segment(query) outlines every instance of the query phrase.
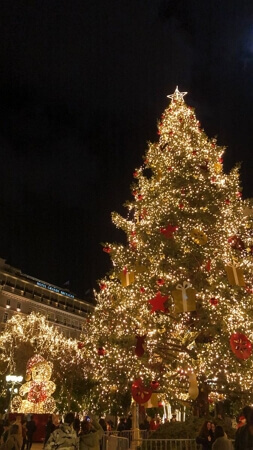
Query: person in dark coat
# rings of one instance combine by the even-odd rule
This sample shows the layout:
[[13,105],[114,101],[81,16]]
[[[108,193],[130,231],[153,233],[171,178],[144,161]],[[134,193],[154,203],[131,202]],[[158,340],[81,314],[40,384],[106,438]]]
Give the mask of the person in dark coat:
[[27,441],[27,450],[31,450],[30,449],[32,445],[33,439],[33,435],[36,430],[36,426],[35,422],[33,418],[33,416],[31,416],[29,421],[29,418],[26,424],[27,434],[26,433]]
[[51,434],[56,428],[55,423],[54,425],[52,416],[49,416],[48,419],[46,426],[45,438],[44,442],[44,446],[45,446]]
[[237,429],[235,437],[235,450],[252,450],[253,448],[253,409],[249,406],[245,406],[242,411],[242,415],[245,417],[246,421],[245,425],[244,425]]
[[212,444],[214,441],[214,434],[212,430],[212,426],[211,421],[205,421],[201,429],[199,434],[196,439],[196,443],[202,445],[202,450],[211,450],[212,448]]

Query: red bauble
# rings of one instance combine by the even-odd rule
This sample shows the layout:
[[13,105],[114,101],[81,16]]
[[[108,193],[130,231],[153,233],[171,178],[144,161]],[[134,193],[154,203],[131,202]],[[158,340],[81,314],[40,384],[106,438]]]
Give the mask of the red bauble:
[[239,199],[240,198],[242,197],[242,193],[241,192],[237,192],[236,195]]
[[183,209],[184,208],[184,204],[182,203],[181,203],[178,205],[180,209]]
[[156,283],[159,287],[160,286],[164,285],[165,282],[163,278],[162,280],[161,278],[157,280]]
[[171,130],[169,133],[170,136],[173,135],[173,131]]
[[219,163],[221,163],[222,165],[223,161],[223,158],[221,158],[223,157],[219,158]]
[[179,227],[175,226],[169,224],[165,227],[160,228],[160,233],[163,234],[164,237],[168,239],[172,239],[173,238],[173,234],[178,228]]
[[228,238],[228,241],[233,249],[240,250],[238,251],[244,250],[245,246],[242,240],[239,236],[235,235]]
[[141,293],[144,293],[145,292],[145,288],[143,287],[141,287],[140,290]]
[[205,266],[205,269],[209,272],[211,269],[211,260],[208,260]]
[[155,391],[159,388],[160,385],[158,381],[154,380],[150,383],[150,385],[152,390]]
[[228,199],[226,199],[225,202],[228,206],[230,204],[230,200]]
[[231,349],[236,356],[240,359],[244,360],[248,359],[251,355],[252,351],[252,345],[248,338],[243,334],[241,333],[235,333],[231,335],[230,339],[230,343]]
[[83,348],[85,344],[83,342],[79,342],[77,343],[78,349],[82,349]]
[[146,336],[146,335],[143,336],[137,335],[135,337],[137,341],[136,344],[135,352],[136,356],[140,357],[143,356],[144,352],[145,351],[143,346]]
[[216,305],[220,302],[219,301],[217,298],[213,297],[209,299],[211,300],[210,301],[211,305],[216,306],[218,306]]
[[111,248],[109,247],[104,247],[103,250],[105,253],[110,253],[111,252]]
[[137,198],[139,199],[137,200],[142,200],[143,198],[143,197],[140,193]]
[[101,291],[102,290],[106,289],[106,287],[107,287],[105,283],[101,283],[100,286]]
[[131,390],[132,396],[136,403],[141,404],[143,404],[147,402],[151,397],[152,393],[152,389],[144,386],[142,381],[140,377],[133,382]]
[[133,175],[135,178],[138,176],[138,172],[134,172]]
[[174,169],[172,167],[168,167],[167,171],[168,169],[168,172],[170,172]]
[[194,149],[192,152],[192,156],[193,154],[195,156],[197,153],[196,149],[195,151]]
[[97,351],[98,355],[103,356],[106,354],[106,350],[104,348],[100,347],[100,349],[99,347]]

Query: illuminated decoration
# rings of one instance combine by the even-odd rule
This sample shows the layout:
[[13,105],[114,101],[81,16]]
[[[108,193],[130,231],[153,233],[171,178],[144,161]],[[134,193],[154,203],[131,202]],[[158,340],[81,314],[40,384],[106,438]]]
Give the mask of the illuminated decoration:
[[135,352],[136,356],[141,357],[143,356],[144,352],[145,351],[143,346],[145,341],[146,335],[142,336],[137,335],[135,336],[137,341],[136,343]]
[[[145,387],[150,385],[150,380],[156,380],[160,383],[159,392],[165,402],[171,399],[194,401],[189,396],[189,374],[194,373],[201,382],[209,379],[213,391],[224,394],[243,392],[253,393],[253,355],[243,361],[235,357],[230,346],[230,336],[237,331],[245,335],[253,343],[252,275],[253,263],[251,252],[246,251],[253,245],[252,229],[253,225],[252,202],[237,194],[241,191],[238,166],[226,174],[223,170],[223,159],[224,147],[220,147],[215,139],[209,139],[197,119],[193,108],[185,104],[185,94],[177,90],[169,96],[170,102],[158,123],[158,137],[156,142],[150,142],[140,167],[134,169],[134,176],[131,191],[135,194],[125,203],[126,212],[123,216],[115,212],[111,215],[113,223],[126,234],[122,244],[105,242],[103,246],[110,249],[111,271],[99,282],[106,285],[106,289],[100,289],[95,293],[97,304],[94,312],[83,331],[82,338],[90,360],[93,374],[98,383],[94,391],[99,401],[123,414],[117,396],[129,393],[134,380],[141,378]],[[225,267],[232,265],[242,272],[247,290],[242,284],[230,284]],[[116,277],[125,269],[134,273],[134,281],[125,289]],[[135,353],[137,335],[145,337],[145,352],[141,358]],[[245,247],[240,252],[227,240],[232,236],[239,236]],[[204,244],[194,242],[192,230],[203,231]],[[170,238],[166,238],[161,231],[169,225],[177,227]],[[160,309],[149,302],[161,297]],[[102,346],[106,353],[102,358],[96,350]],[[146,268],[141,271],[136,268],[140,265]]]
[[165,310],[164,302],[165,304],[166,300],[167,302],[168,296],[163,296],[162,297],[161,292],[158,292],[155,297],[148,301],[152,307],[151,311],[150,312],[152,313],[157,311],[161,311],[164,312]]
[[232,264],[225,267],[225,269],[227,273],[228,280],[231,285],[245,286],[245,284],[243,272],[241,268],[236,266]]
[[[48,376],[51,369],[47,365],[49,360],[54,362],[53,380],[60,389],[59,397],[54,398],[46,396],[47,410],[53,411],[54,400],[57,402],[57,408],[68,408],[69,395],[77,410],[85,409],[85,404],[82,403],[79,393],[75,394],[72,386],[78,383],[85,383],[88,378],[91,371],[90,365],[90,361],[87,354],[85,342],[74,339],[67,338],[56,328],[49,324],[45,316],[38,313],[32,313],[27,316],[20,314],[15,314],[11,319],[6,322],[5,327],[0,336],[0,349],[1,373],[22,373],[24,370],[22,361],[31,355],[40,355],[29,359],[27,367],[26,378],[27,382],[32,382],[32,368],[35,362],[42,363],[41,369],[46,370]],[[13,409],[19,411],[21,402],[25,405],[28,395],[28,391],[24,397],[15,397],[15,401],[12,405]],[[29,399],[35,399],[39,396],[37,386],[33,385],[30,391]],[[44,383],[41,386],[41,399],[45,396]],[[34,404],[31,400],[28,404],[29,408],[32,404],[34,410]],[[46,381],[45,386],[49,386]]]
[[175,302],[175,312],[177,313],[193,311],[196,309],[196,290],[192,288],[192,285],[188,282],[184,281],[183,284],[177,284],[176,289],[172,291],[172,295]]
[[195,243],[199,245],[203,245],[207,243],[207,236],[202,230],[194,228],[191,233],[192,238]]
[[[41,355],[35,355],[28,360],[26,370],[26,379],[29,380],[20,387],[18,396],[14,397],[12,403],[12,411],[28,414],[26,413],[53,413],[56,407],[55,402],[51,395],[55,391],[56,385],[50,380],[52,373],[52,364],[44,359]],[[21,399],[27,395],[27,397],[23,400]]]
[[252,351],[252,345],[248,338],[243,334],[241,333],[235,333],[231,335],[230,340],[230,345],[233,352],[237,357],[244,360],[248,359],[251,355]]
[[142,381],[140,377],[133,382],[131,391],[133,399],[139,404],[143,404],[147,402],[151,397],[152,393],[152,389],[153,388],[144,386],[143,382]]

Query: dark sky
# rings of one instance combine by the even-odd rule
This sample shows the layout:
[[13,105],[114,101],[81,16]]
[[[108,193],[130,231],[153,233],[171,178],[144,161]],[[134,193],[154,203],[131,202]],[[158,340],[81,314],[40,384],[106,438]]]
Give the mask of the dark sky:
[[229,170],[236,162],[242,161],[242,181],[244,196],[253,196],[252,170],[253,126],[253,4],[251,0],[44,0],[0,0],[0,148],[1,164],[0,187],[0,256],[25,273],[60,286],[69,279],[71,291],[84,295],[110,267],[109,258],[102,250],[100,242],[122,240],[121,232],[116,230],[111,221],[111,211],[123,212],[122,203],[131,198],[130,186],[134,169],[141,165],[147,142],[157,140],[156,123],[168,103],[167,95],[173,92],[178,84],[180,91],[189,91],[185,102],[195,107],[197,116],[209,137],[218,136],[218,144],[228,146],[225,158],[225,169]]

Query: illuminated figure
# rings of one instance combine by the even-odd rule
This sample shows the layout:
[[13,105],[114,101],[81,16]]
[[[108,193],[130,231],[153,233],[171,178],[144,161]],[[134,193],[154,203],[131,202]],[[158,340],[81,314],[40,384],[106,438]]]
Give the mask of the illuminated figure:
[[[11,409],[13,412],[32,413],[53,413],[55,409],[55,402],[51,395],[55,390],[56,386],[50,379],[52,374],[52,364],[39,355],[36,355],[28,360],[26,370],[26,382],[20,387],[19,392],[20,395],[15,396],[12,401],[12,405]],[[21,398],[26,396],[26,399]]]

